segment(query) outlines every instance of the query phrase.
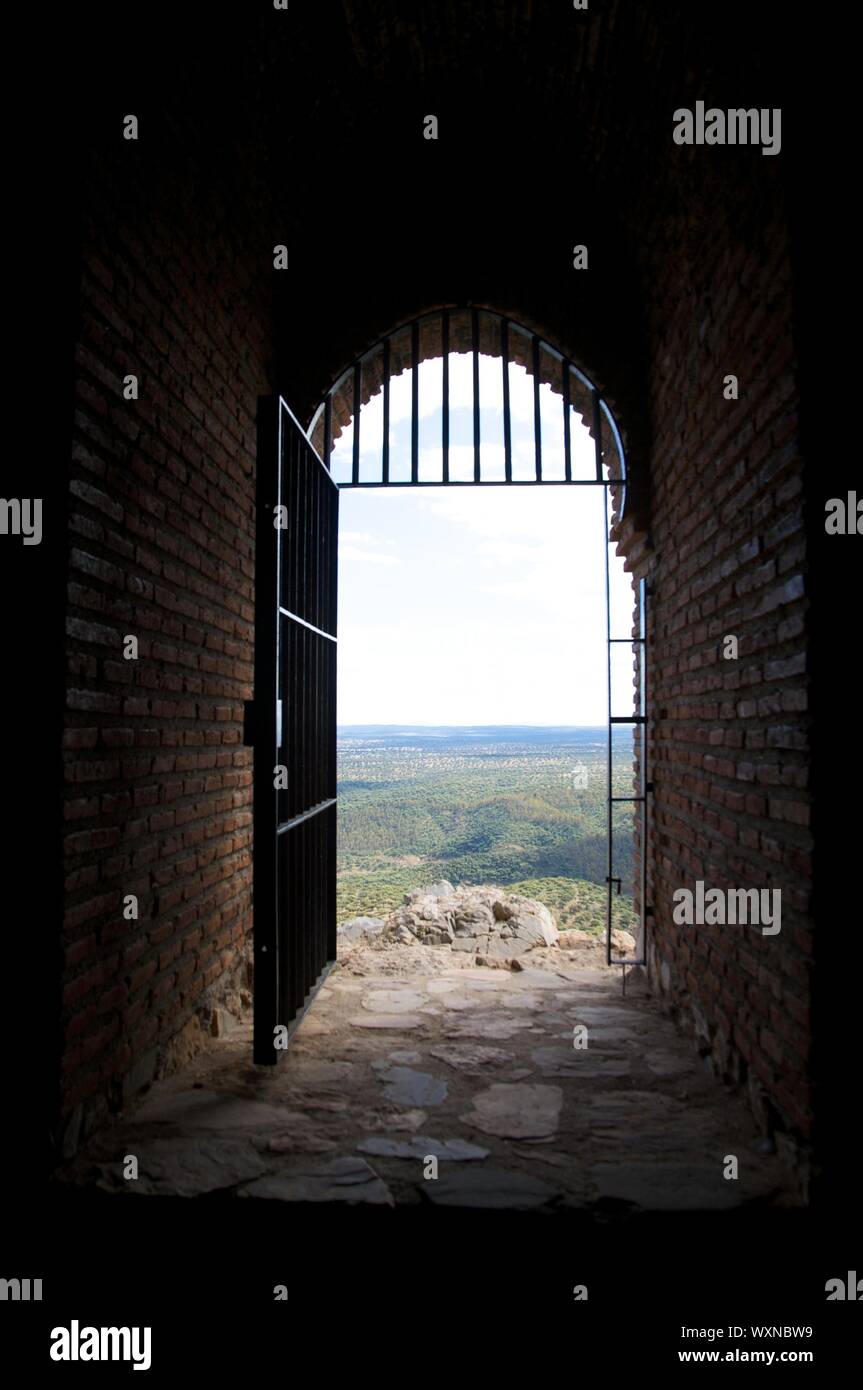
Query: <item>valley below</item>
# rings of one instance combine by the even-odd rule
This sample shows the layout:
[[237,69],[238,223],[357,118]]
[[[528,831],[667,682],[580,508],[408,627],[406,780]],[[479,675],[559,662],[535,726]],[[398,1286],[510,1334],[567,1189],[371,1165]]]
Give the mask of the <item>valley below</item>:
[[[394,910],[411,890],[441,878],[462,885],[492,884],[540,901],[550,909],[560,929],[604,933],[607,907],[607,734],[605,728],[495,726],[434,728],[409,726],[341,726],[338,735],[338,845],[337,914],[339,923],[359,915],[382,917]],[[615,807],[612,872],[621,879],[621,892],[612,899],[612,926],[632,930],[632,807]],[[615,729],[612,762],[614,795],[626,796],[633,791],[633,754],[631,732]]]

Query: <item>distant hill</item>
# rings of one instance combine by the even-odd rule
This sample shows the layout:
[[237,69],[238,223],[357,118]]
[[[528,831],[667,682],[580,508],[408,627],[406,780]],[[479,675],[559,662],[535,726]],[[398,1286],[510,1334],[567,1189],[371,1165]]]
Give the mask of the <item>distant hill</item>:
[[[339,802],[338,920],[358,914],[379,915],[396,907],[406,891],[434,878],[508,886],[528,882],[548,884],[546,894],[533,892],[551,908],[580,916],[579,926],[598,913],[604,927],[607,861],[606,728],[362,726],[341,726],[338,732]],[[623,895],[615,899],[622,925],[628,925],[632,879],[632,817],[630,807],[615,808],[615,873],[622,878]],[[632,743],[629,729],[614,732],[614,792],[621,796],[632,790]]]

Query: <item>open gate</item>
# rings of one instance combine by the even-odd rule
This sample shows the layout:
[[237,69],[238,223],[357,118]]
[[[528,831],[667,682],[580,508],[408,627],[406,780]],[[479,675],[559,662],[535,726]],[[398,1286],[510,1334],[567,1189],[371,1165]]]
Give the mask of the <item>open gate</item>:
[[253,827],[254,831],[254,1062],[274,1065],[286,1040],[336,956],[336,652],[338,487],[289,408],[279,396],[259,399],[258,442],[254,699],[247,711],[247,739],[254,747]]

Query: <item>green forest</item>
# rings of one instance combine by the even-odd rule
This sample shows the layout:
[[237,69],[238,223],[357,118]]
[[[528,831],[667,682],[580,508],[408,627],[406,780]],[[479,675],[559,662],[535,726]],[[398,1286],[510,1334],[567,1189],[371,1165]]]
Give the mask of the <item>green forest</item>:
[[[397,907],[408,890],[444,877],[456,885],[490,883],[539,898],[553,911],[560,927],[605,930],[607,855],[607,736],[604,729],[487,728],[407,729],[364,725],[339,729],[338,921],[357,915],[382,916]],[[613,924],[628,928],[631,918],[633,821],[631,805],[614,808],[614,875],[621,878],[621,894],[613,899]],[[632,734],[623,728],[614,732],[613,795],[633,794]]]

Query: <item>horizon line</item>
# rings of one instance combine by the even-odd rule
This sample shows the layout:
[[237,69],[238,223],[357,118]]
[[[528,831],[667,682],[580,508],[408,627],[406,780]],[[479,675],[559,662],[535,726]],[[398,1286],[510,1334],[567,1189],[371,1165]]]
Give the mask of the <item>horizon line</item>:
[[408,720],[385,723],[374,723],[365,721],[337,722],[337,729],[358,727],[369,728],[392,728],[406,726],[413,728],[472,728],[476,729],[497,728],[525,728],[590,729],[607,730],[607,723],[593,724],[578,724],[572,725],[555,723],[543,724],[514,723],[480,724],[475,722],[434,724]]

